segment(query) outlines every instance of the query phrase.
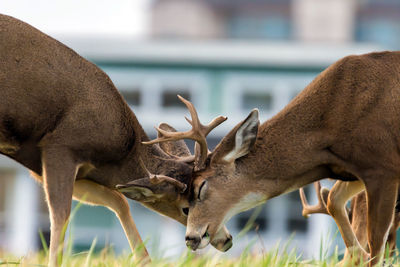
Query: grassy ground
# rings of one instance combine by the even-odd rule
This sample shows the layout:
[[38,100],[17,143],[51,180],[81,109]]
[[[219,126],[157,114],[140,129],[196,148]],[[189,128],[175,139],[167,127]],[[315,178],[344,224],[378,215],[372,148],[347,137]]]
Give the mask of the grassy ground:
[[[94,241],[90,250],[85,252],[73,254],[71,246],[67,246],[62,262],[62,266],[85,267],[131,266],[178,267],[229,266],[233,267],[262,266],[274,267],[299,266],[321,266],[326,267],[338,265],[338,254],[327,256],[321,253],[322,260],[305,260],[298,256],[295,250],[287,251],[287,247],[283,247],[281,250],[275,249],[265,253],[252,254],[249,249],[245,250],[240,257],[234,258],[228,258],[204,255],[199,256],[188,251],[183,254],[180,258],[174,260],[166,258],[154,258],[151,263],[139,259],[133,256],[139,254],[139,250],[131,254],[119,255],[115,255],[111,249],[107,248],[98,253],[94,253],[96,242]],[[0,266],[46,266],[47,258],[47,249],[35,254],[25,256],[20,258],[0,252]],[[400,266],[399,262],[396,257],[386,258],[384,266]],[[349,262],[342,266],[365,266],[365,264],[356,264]]]
[[[62,267],[106,267],[123,266],[176,267],[222,267],[220,266],[237,267],[306,267],[319,266],[323,267],[338,266],[340,257],[337,248],[333,254],[328,252],[328,248],[332,245],[329,238],[321,242],[318,259],[305,259],[299,255],[295,249],[289,250],[290,241],[281,247],[277,244],[276,248],[262,253],[254,253],[251,246],[244,250],[239,257],[231,258],[221,256],[197,255],[188,250],[177,259],[172,259],[161,256],[153,256],[152,261],[143,260],[135,256],[141,254],[143,247],[130,254],[116,255],[111,248],[106,248],[97,253],[95,239],[87,252],[73,253],[72,235],[71,231],[64,250],[64,255],[60,262]],[[41,235],[43,251],[22,257],[17,257],[0,251],[0,267],[6,266],[9,267],[19,266],[28,267],[34,267],[47,266],[48,248],[43,236]],[[385,261],[380,266],[400,267],[400,256],[397,250],[393,257],[389,257],[389,252],[385,252]],[[247,233],[251,227],[257,214],[255,211],[244,228],[238,235],[239,238]],[[366,263],[360,263],[356,264],[350,261],[341,264],[340,267],[355,266],[366,266]],[[71,214],[71,219],[73,218],[80,205],[78,205]]]

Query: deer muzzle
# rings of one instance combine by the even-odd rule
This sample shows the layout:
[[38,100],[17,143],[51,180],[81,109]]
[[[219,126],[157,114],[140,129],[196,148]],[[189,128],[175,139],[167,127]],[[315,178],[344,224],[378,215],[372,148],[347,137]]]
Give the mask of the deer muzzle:
[[231,248],[233,244],[232,240],[232,236],[230,234],[224,239],[219,239],[211,241],[211,244],[217,249],[222,252],[226,252],[227,251]]
[[232,246],[232,237],[229,233],[224,225],[217,233],[210,237],[207,226],[204,231],[202,235],[200,231],[188,232],[187,233],[185,238],[187,247],[193,250],[201,249],[205,247],[210,243],[218,250],[224,252],[228,251]]
[[194,251],[198,249],[201,249],[207,246],[210,242],[209,234],[206,230],[205,232],[202,236],[198,235],[186,235],[185,239],[186,243],[186,246]]

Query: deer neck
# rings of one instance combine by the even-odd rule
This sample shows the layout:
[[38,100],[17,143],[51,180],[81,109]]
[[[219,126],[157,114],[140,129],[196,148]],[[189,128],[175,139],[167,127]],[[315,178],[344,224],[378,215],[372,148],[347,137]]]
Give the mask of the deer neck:
[[[258,191],[260,187],[270,197],[295,190],[305,185],[320,179],[329,177],[329,172],[325,166],[330,163],[330,156],[326,149],[332,141],[329,129],[322,126],[321,119],[323,111],[323,106],[317,98],[313,99],[312,94],[308,94],[307,99],[300,97],[290,104],[286,108],[271,119],[262,124],[259,129],[258,137],[253,150],[246,156],[238,160],[236,169],[240,177],[251,177],[254,187],[254,191]],[[303,104],[306,99],[307,105]]]

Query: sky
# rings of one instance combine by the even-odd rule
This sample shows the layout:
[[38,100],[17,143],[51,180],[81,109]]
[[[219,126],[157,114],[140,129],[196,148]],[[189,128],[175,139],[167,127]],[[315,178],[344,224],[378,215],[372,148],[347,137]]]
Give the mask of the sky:
[[127,36],[139,38],[146,37],[148,25],[148,11],[150,0],[0,0],[0,13],[12,16],[22,20],[32,25],[48,34],[63,35],[106,35]]

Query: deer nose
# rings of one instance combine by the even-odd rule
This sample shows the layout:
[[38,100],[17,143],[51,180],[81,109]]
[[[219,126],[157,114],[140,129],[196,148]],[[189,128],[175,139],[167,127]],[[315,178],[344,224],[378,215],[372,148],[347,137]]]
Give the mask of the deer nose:
[[233,244],[232,240],[232,236],[229,234],[226,238],[225,240],[218,240],[213,244],[215,248],[219,250],[220,251],[225,252],[229,250],[232,246]]
[[232,236],[230,234],[227,239],[224,243],[222,250],[222,251],[226,252],[227,251],[231,248],[233,244],[232,240]]
[[196,236],[187,236],[185,237],[186,245],[186,246],[194,251],[198,248],[201,242],[201,238]]

